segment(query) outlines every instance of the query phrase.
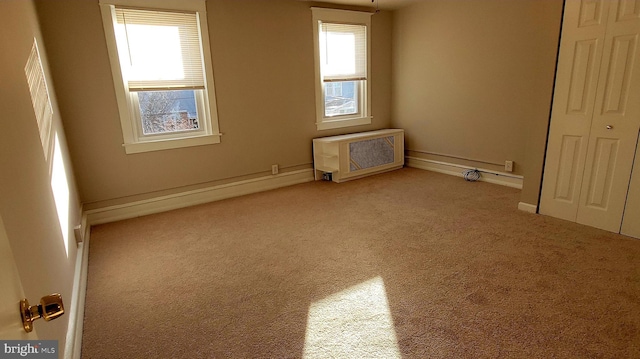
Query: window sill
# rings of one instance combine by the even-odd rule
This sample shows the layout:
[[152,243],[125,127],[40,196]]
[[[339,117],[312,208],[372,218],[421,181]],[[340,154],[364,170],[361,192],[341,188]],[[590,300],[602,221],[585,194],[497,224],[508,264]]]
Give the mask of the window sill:
[[220,143],[220,134],[215,134],[211,135],[207,135],[194,137],[158,140],[123,144],[126,153],[131,154],[163,150],[196,146],[207,145]]
[[351,118],[345,118],[333,120],[325,120],[321,122],[316,123],[317,127],[317,130],[324,130],[340,128],[355,126],[371,124],[372,117],[368,116],[367,117]]

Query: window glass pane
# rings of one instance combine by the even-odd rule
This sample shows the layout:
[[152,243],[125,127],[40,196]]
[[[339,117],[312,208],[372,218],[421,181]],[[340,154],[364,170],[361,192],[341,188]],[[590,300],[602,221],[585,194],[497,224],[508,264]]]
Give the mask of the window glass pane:
[[143,132],[144,135],[196,130],[200,128],[198,116],[196,108],[195,90],[179,90],[177,91],[153,91],[137,92]]
[[346,81],[344,82],[330,82],[324,83],[325,116],[328,117],[334,116],[355,114],[359,113],[359,93],[358,88],[361,81]]

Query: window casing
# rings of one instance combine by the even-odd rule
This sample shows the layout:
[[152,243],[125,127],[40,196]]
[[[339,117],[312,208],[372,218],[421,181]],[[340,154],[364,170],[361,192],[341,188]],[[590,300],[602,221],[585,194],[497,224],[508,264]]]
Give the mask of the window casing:
[[316,94],[316,121],[317,129],[321,130],[371,124],[370,75],[370,25],[371,13],[320,8],[312,8],[314,32]]
[[126,154],[218,143],[220,141],[206,17],[206,6],[204,0],[100,0],[103,21],[116,93]]

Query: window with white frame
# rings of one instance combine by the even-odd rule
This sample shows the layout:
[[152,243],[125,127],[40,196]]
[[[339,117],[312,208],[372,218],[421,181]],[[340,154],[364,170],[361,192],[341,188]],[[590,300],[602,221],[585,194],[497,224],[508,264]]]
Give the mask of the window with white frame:
[[126,153],[134,153],[216,143],[220,142],[206,19],[206,6],[204,0],[167,1],[163,0],[100,0],[103,20],[116,92]]
[[316,70],[316,124],[318,130],[370,124],[371,120],[370,81],[370,24],[371,13],[321,8],[312,8],[314,28],[314,39]]

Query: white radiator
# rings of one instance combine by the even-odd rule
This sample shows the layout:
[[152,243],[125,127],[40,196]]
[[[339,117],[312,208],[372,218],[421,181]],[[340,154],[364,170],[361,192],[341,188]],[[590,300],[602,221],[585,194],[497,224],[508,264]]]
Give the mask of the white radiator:
[[382,130],[352,134],[319,138],[313,140],[313,146],[315,179],[318,180],[331,173],[331,179],[335,182],[341,182],[395,169],[402,168],[404,164],[404,129],[386,129]]

